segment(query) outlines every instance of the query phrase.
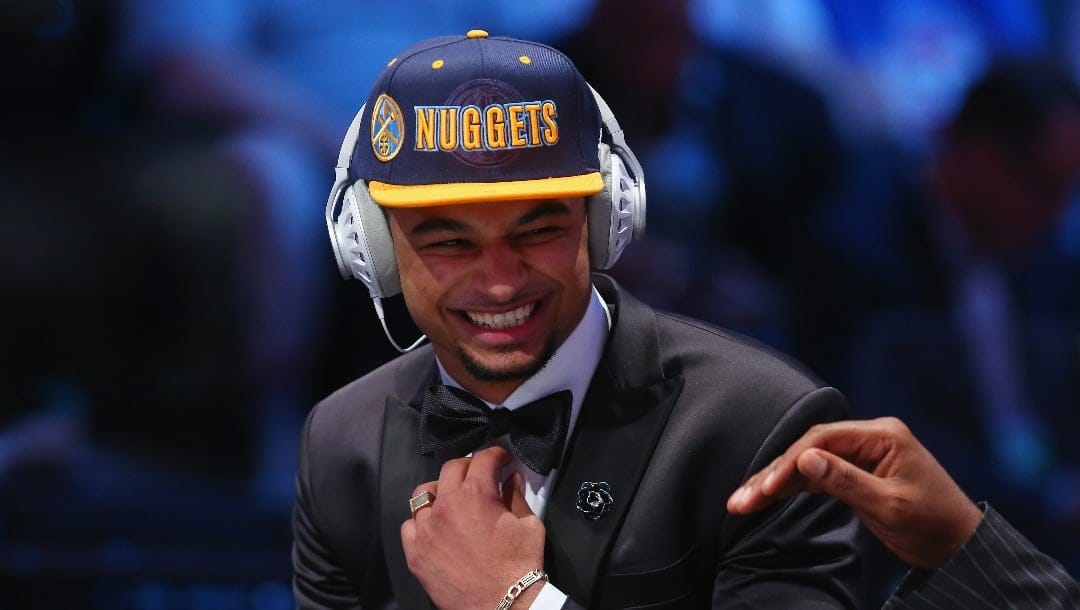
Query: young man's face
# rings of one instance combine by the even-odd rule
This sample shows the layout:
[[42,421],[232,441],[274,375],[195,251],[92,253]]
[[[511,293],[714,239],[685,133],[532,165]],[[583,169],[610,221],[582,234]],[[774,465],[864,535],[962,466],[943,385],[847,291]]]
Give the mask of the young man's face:
[[540,369],[583,317],[589,303],[591,287],[584,199],[572,198],[389,209],[389,219],[405,301],[415,323],[427,335],[447,371],[469,391],[493,402],[500,402],[524,380]]

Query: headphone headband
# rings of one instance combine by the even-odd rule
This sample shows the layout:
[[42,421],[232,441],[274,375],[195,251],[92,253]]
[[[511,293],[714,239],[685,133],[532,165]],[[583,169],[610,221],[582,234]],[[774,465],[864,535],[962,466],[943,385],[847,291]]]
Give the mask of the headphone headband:
[[633,218],[633,234],[635,240],[640,239],[644,236],[645,227],[646,193],[643,168],[636,156],[626,143],[624,132],[610,107],[599,93],[591,84],[586,83],[593,96],[601,116],[601,121],[610,137],[613,151],[629,168],[637,194],[636,209]]

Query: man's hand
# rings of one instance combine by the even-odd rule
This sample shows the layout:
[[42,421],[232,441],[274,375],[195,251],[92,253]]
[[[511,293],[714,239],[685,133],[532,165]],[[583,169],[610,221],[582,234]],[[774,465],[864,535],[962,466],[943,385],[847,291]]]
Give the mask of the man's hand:
[[913,566],[932,569],[944,565],[970,537],[982,519],[982,512],[968,498],[929,452],[917,441],[904,423],[894,417],[868,421],[846,421],[814,426],[769,466],[750,477],[728,500],[728,510],[734,514],[744,514],[758,510],[777,500],[802,492],[825,492],[850,505],[866,527],[903,561]]
[[[424,483],[414,491],[414,496],[428,490],[436,495],[434,503],[417,511],[415,517],[404,522],[401,528],[402,542],[409,569],[418,579],[435,604],[442,609],[494,608],[500,603],[508,588],[529,571],[543,568],[545,528],[541,520],[531,512],[521,492],[522,477],[518,473],[506,481],[500,492],[499,469],[509,462],[511,453],[498,446],[475,452],[473,457],[450,460],[444,464],[437,482]],[[514,608],[527,608],[543,586],[542,582],[531,586],[514,602]]]

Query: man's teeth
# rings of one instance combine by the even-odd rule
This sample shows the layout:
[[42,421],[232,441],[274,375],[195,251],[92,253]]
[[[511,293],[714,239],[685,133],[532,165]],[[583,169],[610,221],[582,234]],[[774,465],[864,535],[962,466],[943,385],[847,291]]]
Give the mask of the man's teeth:
[[465,311],[467,316],[473,324],[490,329],[503,329],[516,327],[521,325],[529,319],[535,307],[535,302],[513,310],[500,313],[476,312]]

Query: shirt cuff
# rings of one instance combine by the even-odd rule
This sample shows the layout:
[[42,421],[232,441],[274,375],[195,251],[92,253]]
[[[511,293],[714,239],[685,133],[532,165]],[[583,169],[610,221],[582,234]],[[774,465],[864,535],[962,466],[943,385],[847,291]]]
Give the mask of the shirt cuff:
[[529,610],[560,610],[566,602],[568,596],[562,592],[556,587],[549,582],[545,582],[543,587],[531,605]]

